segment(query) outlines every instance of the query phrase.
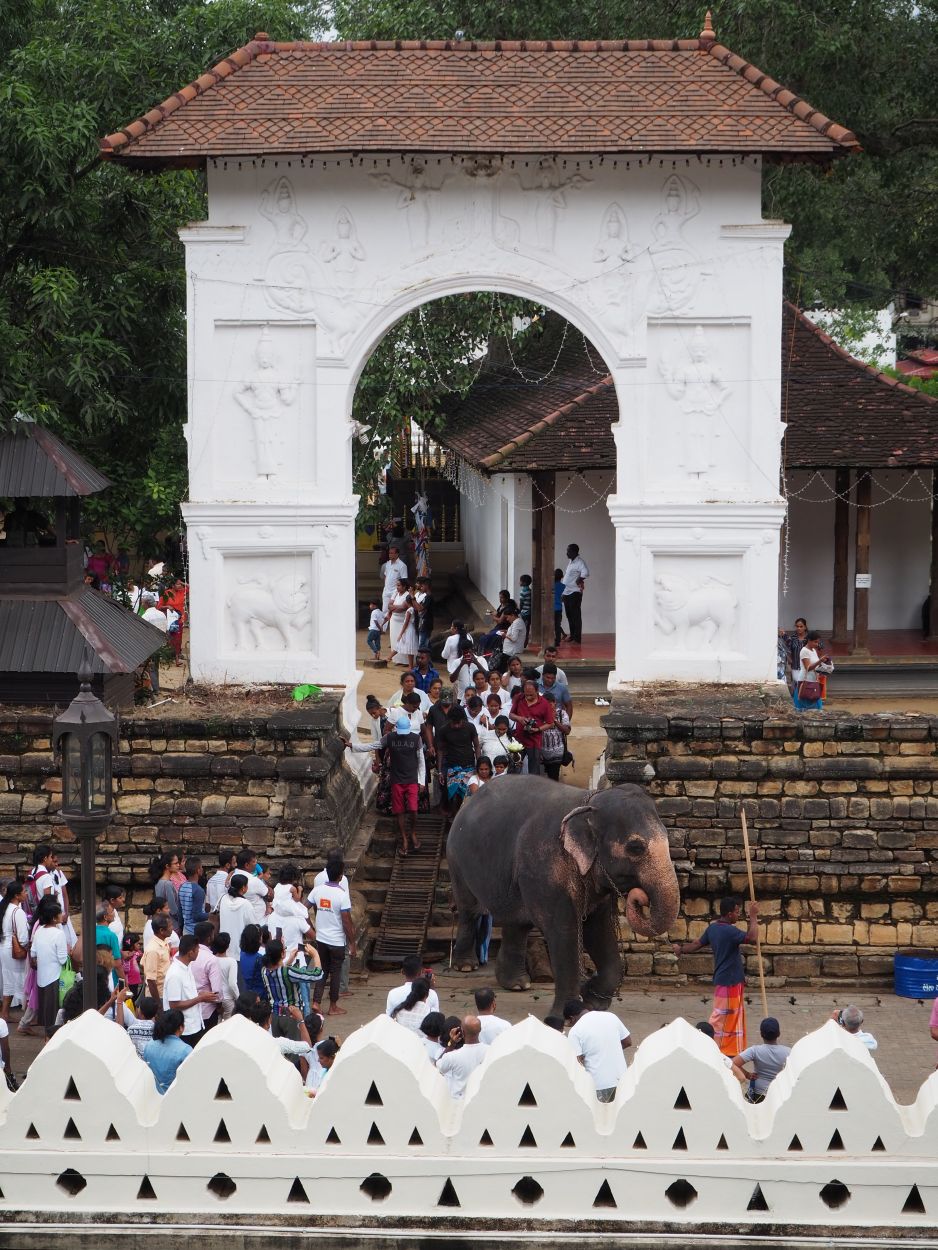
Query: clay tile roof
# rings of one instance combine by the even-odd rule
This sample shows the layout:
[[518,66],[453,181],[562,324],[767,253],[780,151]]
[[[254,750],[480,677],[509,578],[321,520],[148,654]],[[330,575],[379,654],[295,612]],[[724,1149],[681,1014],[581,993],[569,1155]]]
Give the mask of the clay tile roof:
[[782,415],[788,426],[783,449],[785,467],[917,467],[938,466],[938,401],[855,359],[794,306],[786,302],[783,320],[782,353]]
[[698,39],[672,41],[455,43],[449,42],[276,43],[259,36],[138,119],[100,141],[102,154],[142,168],[203,165],[208,158],[372,152],[541,153],[759,153],[774,159],[824,160],[860,148],[855,136],[718,43],[707,28]]
[[522,471],[603,469],[616,467],[616,451],[611,426],[619,417],[616,391],[600,357],[586,347],[582,335],[570,326],[561,346],[552,338],[525,355],[522,376],[510,365],[484,368],[464,400],[446,402],[441,406],[446,420],[441,433],[434,432],[433,438],[488,473]]
[[[510,366],[484,368],[465,399],[445,401],[440,407],[446,422],[432,437],[486,473],[615,468],[616,452],[611,426],[620,418],[615,390],[599,358],[585,346],[582,336],[571,327],[559,353],[555,343],[524,355],[525,380]],[[782,452],[786,468],[938,467],[938,401],[854,359],[792,304],[785,302],[783,314],[782,354],[782,412],[788,426]]]

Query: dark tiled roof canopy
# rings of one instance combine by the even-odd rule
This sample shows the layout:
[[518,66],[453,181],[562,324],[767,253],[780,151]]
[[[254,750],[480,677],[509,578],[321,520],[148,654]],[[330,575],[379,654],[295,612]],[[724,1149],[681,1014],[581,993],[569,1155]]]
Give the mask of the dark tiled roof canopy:
[[455,43],[447,42],[276,43],[262,34],[135,121],[101,141],[102,154],[140,167],[199,166],[211,157],[377,152],[426,152],[478,154],[628,153],[763,154],[769,158],[825,161],[860,147],[854,135],[716,41],[708,26],[699,39],[668,41]]
[[465,399],[446,402],[443,406],[444,425],[434,438],[486,472],[615,468],[616,450],[610,426],[619,418],[616,390],[600,356],[586,348],[582,335],[570,326],[560,347],[556,337],[549,335],[524,356],[523,377],[509,364],[483,368]]
[[103,594],[88,587],[83,587],[74,594],[56,599],[0,598],[0,673],[76,673],[87,653],[91,653],[93,673],[131,673],[165,643],[165,635],[156,628]]
[[[786,468],[869,468],[938,466],[938,401],[854,359],[803,314],[786,301],[783,315],[782,354],[782,413],[788,424],[783,451]],[[617,464],[611,424],[620,418],[614,388],[595,352],[586,353],[581,335],[571,327],[552,374],[539,385],[524,382],[511,367],[485,368],[464,401],[444,403],[445,425],[433,437],[485,472],[604,469]],[[550,371],[558,349],[546,343],[525,357],[524,370],[533,379]]]
[[0,436],[0,497],[69,497],[89,495],[105,489],[111,485],[109,480],[48,430],[29,420],[18,419],[10,431]]
[[799,310],[786,302],[783,323],[782,362],[782,416],[789,426],[782,449],[786,468],[853,467],[857,468],[916,467],[938,466],[938,401],[853,358]]

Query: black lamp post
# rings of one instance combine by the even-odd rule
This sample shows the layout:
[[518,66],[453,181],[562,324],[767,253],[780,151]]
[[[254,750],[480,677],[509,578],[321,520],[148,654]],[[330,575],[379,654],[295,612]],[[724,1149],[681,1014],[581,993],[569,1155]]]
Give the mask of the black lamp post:
[[91,690],[92,669],[87,655],[78,674],[80,690],[66,710],[53,720],[52,746],[55,750],[61,743],[62,794],[61,815],[81,844],[81,885],[83,1010],[96,1009],[96,902],[95,839],[106,830],[112,816],[112,750],[117,738],[117,721]]

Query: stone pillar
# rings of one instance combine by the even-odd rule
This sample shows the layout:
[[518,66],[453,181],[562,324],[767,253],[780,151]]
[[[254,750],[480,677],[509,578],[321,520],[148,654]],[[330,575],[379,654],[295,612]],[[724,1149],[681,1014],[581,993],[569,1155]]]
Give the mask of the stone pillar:
[[932,501],[931,528],[930,600],[930,612],[928,636],[930,641],[938,641],[938,497],[938,469],[933,469],[931,477]]
[[555,519],[556,474],[552,471],[532,473],[533,544],[533,583],[534,587],[532,624],[530,645],[537,645],[542,650],[554,642],[553,615],[553,573],[555,565]]

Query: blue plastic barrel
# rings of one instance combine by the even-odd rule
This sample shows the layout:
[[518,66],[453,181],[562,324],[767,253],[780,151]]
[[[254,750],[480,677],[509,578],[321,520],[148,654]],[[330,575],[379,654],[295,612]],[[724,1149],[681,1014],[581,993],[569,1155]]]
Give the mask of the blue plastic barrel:
[[905,950],[897,953],[894,958],[894,991],[897,996],[915,999],[933,999],[938,997],[938,951],[928,950]]

